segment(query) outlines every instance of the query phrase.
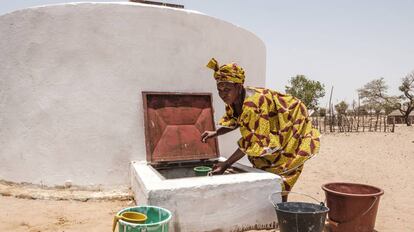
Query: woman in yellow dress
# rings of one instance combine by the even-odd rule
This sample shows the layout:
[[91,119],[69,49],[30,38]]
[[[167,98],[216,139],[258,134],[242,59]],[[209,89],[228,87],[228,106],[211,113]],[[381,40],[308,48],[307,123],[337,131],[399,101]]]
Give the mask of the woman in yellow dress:
[[[243,86],[245,78],[244,71],[241,67],[234,63],[219,66],[217,61],[213,57],[206,67],[213,69],[219,95],[226,105],[226,112],[219,122],[220,127],[215,131],[205,131],[201,136],[202,141],[224,134],[239,128],[242,136],[238,141],[238,149],[224,162],[218,163],[213,169],[213,174],[221,174],[234,163],[246,154],[249,160],[255,168],[280,175],[283,181],[282,187],[283,191],[290,191],[302,172],[304,162],[318,152],[320,143],[318,131],[312,127],[305,105],[299,100],[289,95],[280,93],[269,89],[248,87]],[[287,201],[287,195],[284,195],[283,201]]]

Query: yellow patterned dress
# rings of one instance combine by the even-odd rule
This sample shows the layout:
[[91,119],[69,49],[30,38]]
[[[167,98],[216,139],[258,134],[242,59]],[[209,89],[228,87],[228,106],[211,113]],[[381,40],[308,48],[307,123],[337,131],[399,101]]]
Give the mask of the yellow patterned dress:
[[238,140],[238,145],[241,150],[248,155],[248,158],[254,167],[280,175],[283,180],[282,189],[288,191],[292,188],[302,171],[304,162],[318,152],[320,143],[318,130],[314,129],[308,116],[306,107],[301,101],[289,95],[279,93],[270,89],[246,87],[246,94],[241,115],[235,118],[233,109],[228,105],[226,105],[226,114],[220,119],[219,124],[224,127],[234,128],[239,126],[242,137]]

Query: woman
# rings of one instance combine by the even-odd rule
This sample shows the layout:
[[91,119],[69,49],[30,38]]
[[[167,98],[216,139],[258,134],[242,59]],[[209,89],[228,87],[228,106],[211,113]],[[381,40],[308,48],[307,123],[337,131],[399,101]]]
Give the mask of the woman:
[[[313,128],[309,119],[305,105],[299,100],[289,95],[279,93],[272,90],[261,88],[243,87],[245,77],[243,69],[234,63],[219,66],[214,57],[206,66],[214,70],[214,77],[217,82],[217,87],[220,98],[226,103],[226,112],[219,122],[220,127],[215,131],[205,131],[201,136],[202,143],[206,140],[229,132],[239,128],[242,136],[238,142],[238,149],[224,162],[218,163],[213,169],[213,174],[221,174],[235,162],[247,154],[249,160],[255,168],[280,175],[283,180],[282,190],[290,191],[297,180],[302,171],[304,162],[319,151],[319,132]],[[282,201],[287,201],[287,195],[284,195]]]

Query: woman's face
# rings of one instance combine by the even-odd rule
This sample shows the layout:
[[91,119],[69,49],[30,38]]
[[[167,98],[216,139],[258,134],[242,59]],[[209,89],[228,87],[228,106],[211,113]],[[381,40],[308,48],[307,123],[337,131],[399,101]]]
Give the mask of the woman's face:
[[232,104],[238,99],[242,85],[236,83],[226,82],[219,82],[217,85],[218,92],[220,97],[227,105],[231,105]]

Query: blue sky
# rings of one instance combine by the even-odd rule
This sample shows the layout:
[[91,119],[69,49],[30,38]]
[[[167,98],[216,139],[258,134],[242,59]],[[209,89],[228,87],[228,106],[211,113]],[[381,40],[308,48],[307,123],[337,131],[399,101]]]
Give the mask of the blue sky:
[[[414,1],[408,0],[366,0],[362,1],[354,0],[312,0],[292,1],[262,0],[169,0],[170,3],[184,4],[187,9],[196,10],[227,21],[252,31],[264,41],[267,49],[267,87],[283,91],[289,78],[297,74],[301,74],[325,84],[327,92],[325,99],[322,99],[322,105],[327,104],[330,87],[334,85],[333,103],[343,100],[350,102],[357,97],[356,90],[369,81],[383,76],[390,87],[390,93],[398,95],[398,87],[402,77],[414,70]],[[0,0],[0,14],[32,6],[68,2],[72,1],[56,0]]]

